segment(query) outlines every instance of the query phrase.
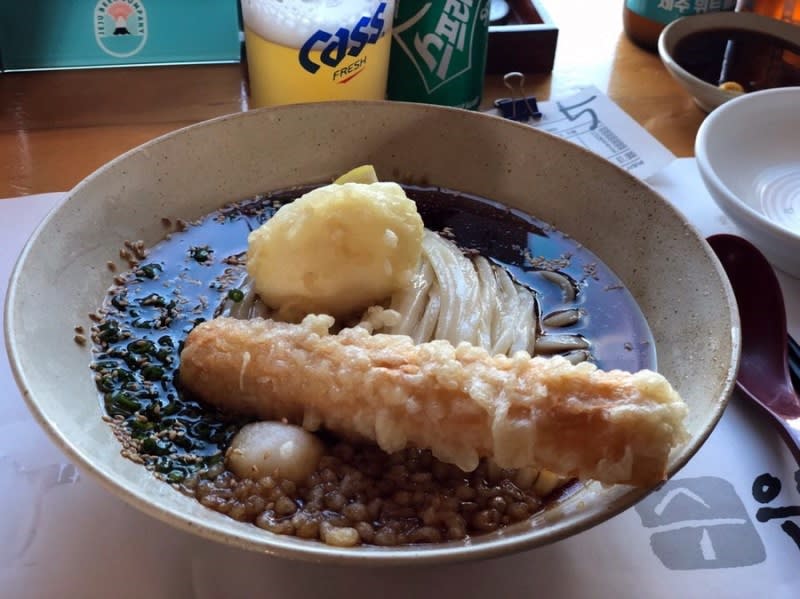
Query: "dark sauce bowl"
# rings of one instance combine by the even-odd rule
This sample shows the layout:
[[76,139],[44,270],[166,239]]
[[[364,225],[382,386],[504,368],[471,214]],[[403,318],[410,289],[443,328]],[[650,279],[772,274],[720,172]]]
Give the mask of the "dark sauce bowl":
[[[557,498],[528,520],[467,540],[395,547],[360,546],[345,549],[272,533],[212,511],[125,456],[104,415],[91,369],[92,348],[75,342],[76,325],[91,331],[90,315],[101,305],[123,265],[119,250],[137,239],[149,248],[165,238],[179,220],[191,222],[233,201],[260,193],[327,181],[360,164],[374,164],[381,178],[418,186],[434,185],[489,199],[511,210],[537,217],[584,246],[608,266],[635,299],[653,335],[658,368],[689,404],[688,439],[671,453],[666,472],[671,477],[696,453],[716,425],[732,391],[739,360],[739,321],[733,294],[724,272],[708,244],[673,206],[638,179],[581,147],[518,123],[467,111],[416,104],[377,102],[330,102],[251,111],[201,123],[156,139],[114,160],[80,183],[38,228],[20,256],[10,282],[5,313],[6,341],[12,369],[29,408],[56,445],[78,466],[128,503],[174,527],[229,545],[266,554],[310,561],[354,565],[424,565],[498,556],[555,542],[605,521],[640,501],[653,489],[587,482]],[[497,230],[497,239],[513,239],[513,229]]]
[[[687,92],[704,112],[710,112],[723,103],[749,92],[800,85],[800,25],[790,23],[751,13],[717,12],[678,19],[665,28],[659,39],[658,48],[661,59],[670,74]],[[719,86],[724,83],[740,84],[742,91],[730,91]]]

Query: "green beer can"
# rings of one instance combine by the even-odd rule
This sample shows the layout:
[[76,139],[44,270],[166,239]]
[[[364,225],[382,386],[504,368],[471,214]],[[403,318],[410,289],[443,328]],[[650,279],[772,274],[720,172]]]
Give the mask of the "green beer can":
[[486,63],[489,20],[489,0],[399,0],[396,5],[388,82],[388,96],[390,100],[427,103],[477,109],[481,101]]

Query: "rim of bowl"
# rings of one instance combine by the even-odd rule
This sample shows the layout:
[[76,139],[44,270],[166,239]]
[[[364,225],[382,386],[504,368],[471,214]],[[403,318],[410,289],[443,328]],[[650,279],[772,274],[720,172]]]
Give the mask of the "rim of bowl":
[[763,98],[784,95],[797,97],[796,105],[800,105],[800,86],[793,86],[763,90],[742,95],[721,106],[706,117],[698,131],[695,143],[695,154],[699,170],[708,183],[718,191],[725,204],[748,218],[749,222],[772,234],[791,242],[800,242],[800,234],[774,221],[739,198],[725,183],[716,170],[713,159],[707,149],[710,137],[720,122],[733,117],[732,113],[738,110],[741,105],[753,102],[761,102]]
[[673,53],[677,44],[691,34],[723,29],[729,29],[762,34],[773,37],[790,45],[798,46],[800,52],[800,26],[754,13],[724,11],[683,17],[667,25],[660,35],[658,41],[658,53],[665,66],[680,77],[709,92],[716,93],[725,98],[724,103],[740,97],[754,93],[746,94],[724,90],[701,79],[692,74],[675,61]]
[[[253,118],[259,113],[277,110],[302,110],[305,105],[274,107],[224,115],[189,125],[154,138],[117,156],[91,173],[70,190],[65,201],[54,207],[41,221],[25,244],[12,270],[4,308],[4,337],[13,376],[29,410],[50,439],[71,459],[112,494],[144,513],[172,527],[227,546],[291,560],[354,566],[381,567],[451,564],[501,557],[554,543],[599,525],[635,505],[657,488],[625,487],[625,491],[613,496],[608,504],[585,511],[581,508],[569,509],[545,538],[540,538],[527,531],[510,536],[500,535],[486,542],[473,545],[465,544],[438,543],[428,547],[412,546],[384,548],[371,546],[369,552],[338,548],[322,544],[299,547],[273,540],[255,541],[247,536],[237,535],[211,522],[197,523],[192,517],[151,501],[139,490],[121,483],[106,469],[98,466],[44,413],[31,394],[26,377],[19,366],[16,348],[15,329],[11,318],[12,308],[16,304],[17,280],[21,275],[21,268],[40,232],[75,192],[91,184],[99,174],[133,155],[194,129],[211,126],[220,121]],[[726,302],[731,310],[731,346],[730,365],[720,386],[720,391],[713,415],[692,440],[679,447],[668,472],[668,478],[673,477],[693,458],[717,426],[732,395],[740,359],[739,316],[732,288],[719,261],[703,236],[678,210],[673,207],[677,217],[694,232],[722,281]],[[424,105],[424,109],[464,113],[483,118],[497,119],[509,126],[531,130],[527,125],[510,121],[491,115],[442,106]],[[350,104],[384,104],[384,102],[346,101]],[[580,152],[596,158],[595,154],[581,147],[576,147]],[[624,176],[635,179],[633,175],[623,171]]]

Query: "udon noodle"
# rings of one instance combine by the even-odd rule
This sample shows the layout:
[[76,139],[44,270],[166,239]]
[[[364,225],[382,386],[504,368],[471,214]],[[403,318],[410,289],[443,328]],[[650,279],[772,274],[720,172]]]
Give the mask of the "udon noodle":
[[[540,335],[539,310],[535,293],[513,280],[506,270],[491,264],[486,257],[479,255],[468,256],[452,241],[433,231],[425,230],[421,260],[412,283],[394,294],[385,306],[368,308],[359,318],[359,324],[375,332],[409,336],[417,344],[433,340],[446,340],[455,345],[463,341],[486,349],[493,354],[513,355],[516,351],[525,351],[532,355],[539,353],[562,353],[575,364],[589,358],[588,343],[583,337],[574,335]],[[226,297],[216,315],[244,319],[270,316],[272,312],[259,298],[249,277],[245,277],[240,287],[244,296],[239,302]],[[581,316],[578,309],[551,316],[549,321],[552,327],[569,326]],[[573,291],[569,282],[562,276],[566,296]]]

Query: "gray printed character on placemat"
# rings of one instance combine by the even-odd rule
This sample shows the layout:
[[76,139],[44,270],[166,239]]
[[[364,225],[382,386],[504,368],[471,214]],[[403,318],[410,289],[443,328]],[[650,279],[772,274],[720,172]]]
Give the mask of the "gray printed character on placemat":
[[731,484],[726,480],[716,477],[697,477],[670,481],[637,505],[636,509],[644,527],[655,530],[649,539],[654,553],[666,567],[673,570],[717,569],[748,566],[763,562],[766,558],[765,547],[742,501]]
[[[794,542],[800,550],[800,526],[789,518],[800,516],[800,506],[781,506],[777,507],[764,505],[756,512],[756,519],[763,524],[773,520],[783,520],[781,528]],[[757,476],[752,485],[752,494],[754,499],[762,504],[768,504],[777,498],[781,492],[782,486],[781,480],[768,472]],[[797,491],[800,494],[800,469],[793,473]]]

